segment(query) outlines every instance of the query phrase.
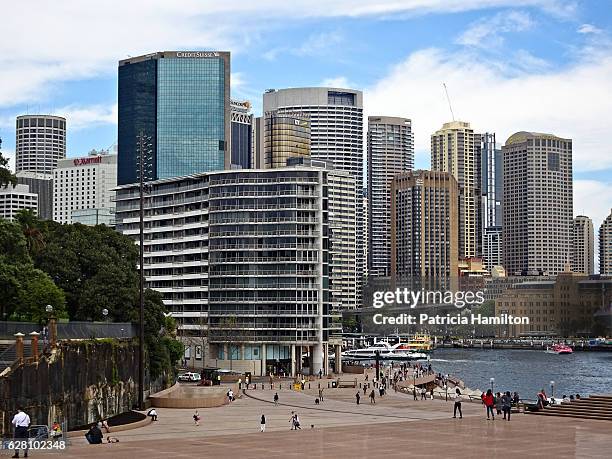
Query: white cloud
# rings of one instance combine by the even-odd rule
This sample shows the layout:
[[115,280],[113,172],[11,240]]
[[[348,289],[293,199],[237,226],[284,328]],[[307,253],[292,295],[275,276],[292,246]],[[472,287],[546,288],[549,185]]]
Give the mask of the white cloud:
[[66,117],[67,125],[70,130],[76,130],[85,129],[103,124],[117,124],[117,103],[111,106],[99,105],[82,106],[74,105],[63,107],[54,111],[57,115]]
[[528,13],[519,11],[503,11],[491,17],[484,17],[471,24],[467,30],[461,34],[455,42],[462,45],[480,47],[489,49],[499,46],[503,43],[504,39],[502,33],[519,32],[527,30],[534,26],[534,22]]
[[582,24],[577,30],[578,33],[583,34],[599,34],[603,32],[602,30],[591,24]]
[[[115,74],[118,60],[130,55],[137,55],[157,50],[180,49],[230,49],[234,52],[241,52],[261,33],[280,23],[286,25],[290,17],[302,19],[363,16],[390,17],[402,14],[421,14],[444,13],[498,7],[517,7],[532,6],[556,15],[568,15],[572,10],[562,0],[316,0],[264,0],[256,2],[239,1],[187,0],[179,2],[164,0],[109,0],[101,2],[31,0],[3,2],[2,11],[3,20],[0,46],[0,107],[32,102],[44,102],[50,99],[57,83]],[[305,46],[301,51],[308,52],[318,48]],[[274,57],[272,50],[266,57]]]
[[337,77],[327,78],[323,80],[319,85],[325,87],[346,88],[351,88],[355,86],[344,76],[339,76]]
[[469,121],[478,132],[494,131],[502,144],[514,132],[522,130],[549,132],[574,139],[574,167],[577,172],[612,168],[612,144],[606,141],[610,131],[609,121],[612,117],[612,104],[607,96],[612,75],[612,52],[596,61],[583,61],[559,71],[536,71],[532,73],[508,71],[509,63],[498,63],[474,53],[448,53],[438,49],[425,49],[413,53],[365,93],[364,105],[368,112],[378,114],[385,113],[412,118],[415,132],[415,145],[421,164],[429,158],[430,135],[451,118],[442,84],[447,84],[456,118]]
[[338,31],[331,31],[310,35],[297,49],[293,50],[295,54],[301,56],[311,56],[332,51],[330,48],[343,42],[344,38],[342,34]]

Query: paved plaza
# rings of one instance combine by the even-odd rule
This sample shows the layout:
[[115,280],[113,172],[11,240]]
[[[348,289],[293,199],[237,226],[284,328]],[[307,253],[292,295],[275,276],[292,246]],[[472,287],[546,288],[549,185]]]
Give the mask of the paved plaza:
[[[138,429],[116,433],[120,443],[88,446],[84,439],[74,439],[71,447],[60,456],[68,458],[185,458],[213,456],[220,458],[340,458],[383,457],[388,458],[425,457],[481,458],[491,457],[588,458],[609,457],[612,449],[612,425],[607,422],[514,414],[510,423],[500,417],[488,422],[482,407],[479,403],[464,403],[464,419],[452,419],[452,402],[441,400],[414,401],[411,395],[392,392],[370,404],[366,395],[357,406],[354,395],[357,389],[325,389],[325,401],[318,405],[314,403],[316,389],[302,393],[279,389],[279,406],[272,404],[275,391],[258,389],[249,391],[239,399],[227,406],[198,410],[203,419],[198,427],[192,421],[193,410],[158,409],[159,421]],[[302,431],[290,431],[290,411],[298,411]],[[259,432],[260,414],[265,414],[267,421],[266,433]]]

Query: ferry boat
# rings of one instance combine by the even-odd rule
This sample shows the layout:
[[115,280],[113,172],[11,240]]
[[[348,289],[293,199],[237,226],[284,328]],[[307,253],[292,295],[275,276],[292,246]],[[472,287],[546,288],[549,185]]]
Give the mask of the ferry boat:
[[564,344],[555,344],[550,347],[547,347],[546,351],[544,352],[548,353],[557,354],[559,355],[564,354],[571,354],[573,353],[573,349],[569,346]]
[[349,350],[342,352],[343,359],[366,360],[375,360],[378,351],[381,360],[422,360],[427,359],[427,355],[421,352],[417,352],[409,348],[399,346],[406,346],[400,343],[393,345],[386,342],[379,342],[366,348],[356,349]]
[[430,336],[425,334],[415,334],[414,336],[410,337],[406,343],[402,343],[402,346],[406,346],[407,349],[414,351],[423,352],[425,353],[432,352],[434,348],[434,346]]

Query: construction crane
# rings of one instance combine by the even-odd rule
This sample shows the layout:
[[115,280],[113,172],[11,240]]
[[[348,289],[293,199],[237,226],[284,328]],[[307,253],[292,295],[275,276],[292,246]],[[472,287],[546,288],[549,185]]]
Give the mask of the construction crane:
[[445,92],[447,100],[451,114],[452,118],[452,121],[455,121],[455,119],[451,103],[448,92],[447,87],[445,83],[443,83],[443,85]]

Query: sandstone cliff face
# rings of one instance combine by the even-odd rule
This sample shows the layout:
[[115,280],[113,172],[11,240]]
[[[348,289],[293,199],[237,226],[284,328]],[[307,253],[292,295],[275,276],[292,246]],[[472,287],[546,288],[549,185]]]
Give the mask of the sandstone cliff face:
[[[5,437],[12,435],[10,420],[20,405],[29,415],[33,424],[43,424],[50,425],[57,420],[66,428],[70,429],[103,419],[130,410],[137,401],[138,361],[138,347],[134,341],[96,340],[61,342],[51,355],[41,357],[38,363],[21,365],[0,380],[0,433]],[[147,385],[152,393],[165,388],[171,381],[166,377]]]

